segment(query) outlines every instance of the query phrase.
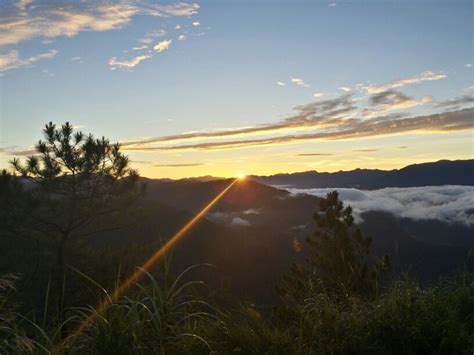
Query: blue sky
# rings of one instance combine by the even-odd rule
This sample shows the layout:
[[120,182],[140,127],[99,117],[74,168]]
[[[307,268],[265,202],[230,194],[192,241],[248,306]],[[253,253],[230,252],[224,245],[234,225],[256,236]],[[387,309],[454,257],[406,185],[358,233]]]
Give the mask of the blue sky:
[[442,159],[464,159],[473,157],[473,16],[472,1],[211,1],[189,2],[126,1],[57,1],[23,0],[0,3],[0,166],[7,166],[11,157],[27,154],[41,135],[41,127],[47,122],[70,122],[82,130],[123,142],[124,148],[143,175],[178,177],[210,174],[230,177],[242,172],[261,174],[314,169],[328,171],[361,167],[396,168],[407,164]]

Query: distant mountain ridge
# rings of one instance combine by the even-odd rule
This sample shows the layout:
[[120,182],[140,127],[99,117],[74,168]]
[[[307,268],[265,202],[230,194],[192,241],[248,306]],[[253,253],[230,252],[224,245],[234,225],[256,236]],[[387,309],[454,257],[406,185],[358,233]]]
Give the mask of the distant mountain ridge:
[[341,171],[332,173],[312,171],[284,174],[279,174],[268,176],[257,176],[253,175],[248,178],[263,184],[275,186],[285,186],[291,188],[299,188],[303,189],[312,188],[327,188],[338,187],[363,189],[370,190],[391,187],[408,187],[429,186],[452,185],[466,185],[470,186],[474,185],[474,159],[469,160],[458,160],[454,161],[446,160],[442,160],[435,162],[416,164],[410,165],[400,169],[389,170],[367,169],[357,169],[349,171]]

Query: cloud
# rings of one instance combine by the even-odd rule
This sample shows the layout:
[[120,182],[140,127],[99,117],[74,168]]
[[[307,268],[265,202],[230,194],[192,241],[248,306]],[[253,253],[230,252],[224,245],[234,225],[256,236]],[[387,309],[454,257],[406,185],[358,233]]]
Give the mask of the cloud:
[[29,6],[33,1],[34,0],[18,0],[17,4],[15,5],[18,7],[20,16],[27,16],[27,11],[26,11]]
[[251,225],[250,222],[242,218],[238,217],[233,217],[231,221],[231,225],[236,226],[249,226]]
[[317,92],[319,93],[315,93],[313,96],[317,98],[320,97],[321,97],[325,94],[323,93]]
[[466,95],[459,97],[438,102],[434,105],[437,107],[446,107],[461,106],[470,104],[474,103],[474,96],[470,95]]
[[154,31],[150,32],[149,32],[142,38],[138,40],[141,43],[147,44],[151,44],[153,42],[154,38],[164,37],[167,33],[165,30],[162,29]]
[[[329,128],[324,129],[324,120],[319,123],[321,128],[314,132],[302,134],[290,133],[280,136],[249,139],[240,139],[212,142],[201,142],[189,144],[183,144],[168,146],[160,146],[150,147],[145,144],[161,140],[158,138],[153,138],[148,140],[125,143],[123,146],[125,150],[169,151],[182,150],[213,150],[232,149],[294,143],[318,140],[333,140],[352,139],[410,132],[448,132],[468,130],[472,130],[472,118],[474,114],[474,108],[465,109],[419,116],[401,118],[386,116],[376,117],[368,119],[357,118],[347,119],[343,117],[330,119]],[[220,137],[229,135],[229,131],[211,132],[191,133],[186,136],[189,138],[196,137]],[[310,113],[303,112],[301,116],[297,116],[282,123],[287,128],[296,123],[300,125],[304,123]],[[245,128],[246,132],[251,133],[268,129],[268,127],[261,127]],[[318,124],[320,118],[317,116],[308,122],[312,125]],[[172,136],[176,139],[180,135]],[[172,138],[168,136],[164,140]],[[242,133],[243,129],[238,131]]]
[[338,5],[335,3],[331,3],[327,6],[330,7],[334,7]]
[[187,36],[186,38],[186,35],[182,35],[184,34],[180,35],[179,35],[177,39],[180,41],[182,41],[186,40]]
[[273,133],[290,129],[300,129],[305,127],[314,128],[321,126],[327,127],[329,126],[336,127],[340,122],[340,120],[344,121],[343,114],[349,114],[357,109],[353,104],[350,95],[345,95],[338,98],[320,101],[305,105],[298,106],[294,109],[298,112],[297,114],[277,123],[256,126],[204,132],[202,131],[179,134],[138,140],[134,140],[124,143],[124,147],[139,144],[161,143],[179,140],[210,138],[218,138],[243,135]]
[[180,16],[184,16],[188,17],[198,13],[200,6],[194,3],[179,2],[174,4],[160,5],[154,5],[144,6],[143,11],[146,15],[165,17]]
[[172,40],[170,39],[166,40],[161,41],[153,47],[156,52],[158,52],[158,53],[168,49],[170,46],[172,42]]
[[142,45],[144,46],[133,47],[132,50],[135,51],[140,51],[148,48],[148,45]]
[[181,25],[179,24],[177,24],[174,28],[177,30],[181,29]]
[[179,163],[177,164],[154,164],[155,167],[173,168],[186,167],[190,167],[201,166],[204,164],[200,163],[185,163],[179,164]]
[[200,22],[198,21],[196,21],[191,24],[196,27],[200,26]]
[[353,150],[353,152],[376,152],[381,150],[379,149],[357,149]]
[[284,82],[278,81],[275,83],[280,86],[286,86],[286,84]]
[[0,146],[0,154],[12,156],[29,156],[36,155],[37,153],[35,149],[19,149],[16,147],[7,147],[1,148]]
[[353,90],[352,89],[348,87],[340,87],[339,89],[345,92],[349,92]]
[[120,60],[115,57],[111,58],[108,63],[112,70],[119,68],[124,69],[122,68],[129,69],[133,68],[141,62],[151,57],[150,55],[140,55],[127,60]]
[[62,6],[37,5],[34,12],[25,17],[20,14],[17,16],[9,16],[6,14],[1,17],[0,28],[0,46],[17,44],[38,37],[54,38],[63,36],[72,37],[83,31],[105,31],[117,29],[122,27],[130,22],[131,18],[139,12],[138,8],[129,4],[124,3],[120,4],[109,4],[99,3],[92,6],[81,6],[79,3]]
[[[108,63],[112,70],[121,69],[129,69],[133,68],[139,64],[143,61],[152,57],[151,51],[149,51],[149,54],[145,54],[136,56],[129,59],[117,59],[117,57],[112,57],[108,62]],[[168,49],[172,42],[171,38],[170,40],[165,40],[161,41],[152,48],[158,53]],[[134,51],[138,50],[142,50],[147,48],[147,46],[143,46],[139,47],[134,47],[133,49]]]
[[410,108],[415,106],[422,105],[426,104],[432,101],[432,96],[424,96],[418,101],[396,90],[391,89],[389,90],[380,92],[373,95],[369,98],[369,102],[372,106],[377,108],[374,110],[367,110],[363,112],[369,116],[373,116],[382,114],[392,110],[397,110]]
[[249,221],[245,219],[240,216],[240,213],[236,212],[231,212],[227,213],[218,211],[217,212],[209,213],[207,214],[206,218],[215,223],[223,224],[232,226],[237,227],[246,227],[252,225]]
[[79,2],[68,2],[64,1],[59,3],[41,2],[29,7],[28,14],[26,10],[31,1],[20,1],[16,12],[3,11],[0,17],[0,46],[12,45],[38,37],[53,38],[65,36],[72,37],[84,31],[106,31],[119,29],[130,23],[134,16],[139,15],[168,17],[173,16],[190,16],[197,13],[199,5],[192,3],[179,2],[174,4],[162,5],[156,5],[145,1],[99,2]]
[[[337,189],[340,195],[341,200],[352,207],[357,221],[362,221],[361,215],[365,212],[370,211],[384,211],[403,218],[407,218],[415,220],[428,220],[432,219],[450,223],[460,223],[470,226],[474,226],[474,213],[471,212],[474,205],[474,187],[470,186],[428,186],[426,187],[398,188],[387,188],[379,190],[370,191],[342,188]],[[325,197],[327,193],[335,189],[290,189],[289,191],[293,193],[305,193],[321,197]]]
[[469,63],[464,65],[466,68],[470,68],[474,66],[473,65],[472,63]]
[[334,154],[328,153],[301,153],[296,155],[302,157],[317,156],[330,156]]
[[41,60],[52,59],[57,55],[58,51],[56,50],[49,50],[48,52],[37,54],[33,56],[26,58],[21,58],[17,50],[10,50],[4,54],[0,54],[0,73],[3,72],[25,66],[30,66],[37,62]]
[[[43,43],[52,43],[56,37],[73,37],[82,32],[101,32],[121,29],[132,21],[133,17],[138,15],[167,17],[176,16],[192,16],[198,12],[199,7],[196,3],[179,2],[165,5],[155,4],[149,1],[123,1],[115,2],[93,1],[74,1],[42,2],[33,2],[29,0],[18,0],[15,7],[3,8],[0,14],[0,47],[14,45],[40,37]],[[19,64],[11,65],[12,61],[18,62],[19,54],[15,51],[10,51],[1,54],[3,71],[16,68],[20,66],[28,65],[28,60],[24,60]],[[149,33],[141,42],[148,44],[152,42],[152,38],[164,35],[162,30]],[[4,63],[8,61],[8,66]]]
[[290,79],[292,83],[298,86],[305,87],[309,87],[310,85],[306,83],[303,79],[299,78],[295,78],[293,77]]
[[392,89],[400,88],[409,85],[420,83],[426,81],[434,81],[441,80],[447,78],[447,75],[441,73],[437,73],[430,71],[426,71],[421,74],[406,78],[401,79],[384,84],[380,85],[373,84],[366,87],[365,88],[369,94],[375,94],[383,92]]
[[243,211],[242,210],[242,214],[247,215],[256,215],[260,214],[260,209],[251,208]]

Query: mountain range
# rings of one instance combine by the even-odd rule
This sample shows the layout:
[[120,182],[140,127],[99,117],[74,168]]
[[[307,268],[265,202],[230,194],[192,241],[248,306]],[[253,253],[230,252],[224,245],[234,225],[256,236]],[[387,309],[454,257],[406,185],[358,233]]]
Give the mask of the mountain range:
[[474,185],[474,159],[469,160],[458,160],[454,161],[444,160],[434,162],[410,165],[400,169],[389,170],[367,169],[357,169],[349,171],[341,171],[332,173],[312,171],[284,174],[277,174],[269,176],[249,176],[250,179],[268,185],[302,189],[315,188],[354,188],[368,190],[379,189],[389,187],[410,187],[429,186],[452,185]]

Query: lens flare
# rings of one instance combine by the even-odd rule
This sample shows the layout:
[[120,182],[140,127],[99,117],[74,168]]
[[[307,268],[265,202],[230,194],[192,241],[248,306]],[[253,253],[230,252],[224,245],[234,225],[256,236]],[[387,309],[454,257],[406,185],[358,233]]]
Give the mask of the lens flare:
[[72,342],[90,326],[94,322],[96,318],[112,305],[117,302],[121,295],[139,281],[144,274],[144,272],[148,270],[162,257],[207,213],[232,187],[240,179],[234,179],[231,183],[210,202],[184,226],[158,250],[139,268],[126,280],[118,287],[114,291],[111,296],[105,299],[96,307],[96,311],[84,320],[77,329],[61,342],[52,353],[62,352],[61,351],[67,344]]

